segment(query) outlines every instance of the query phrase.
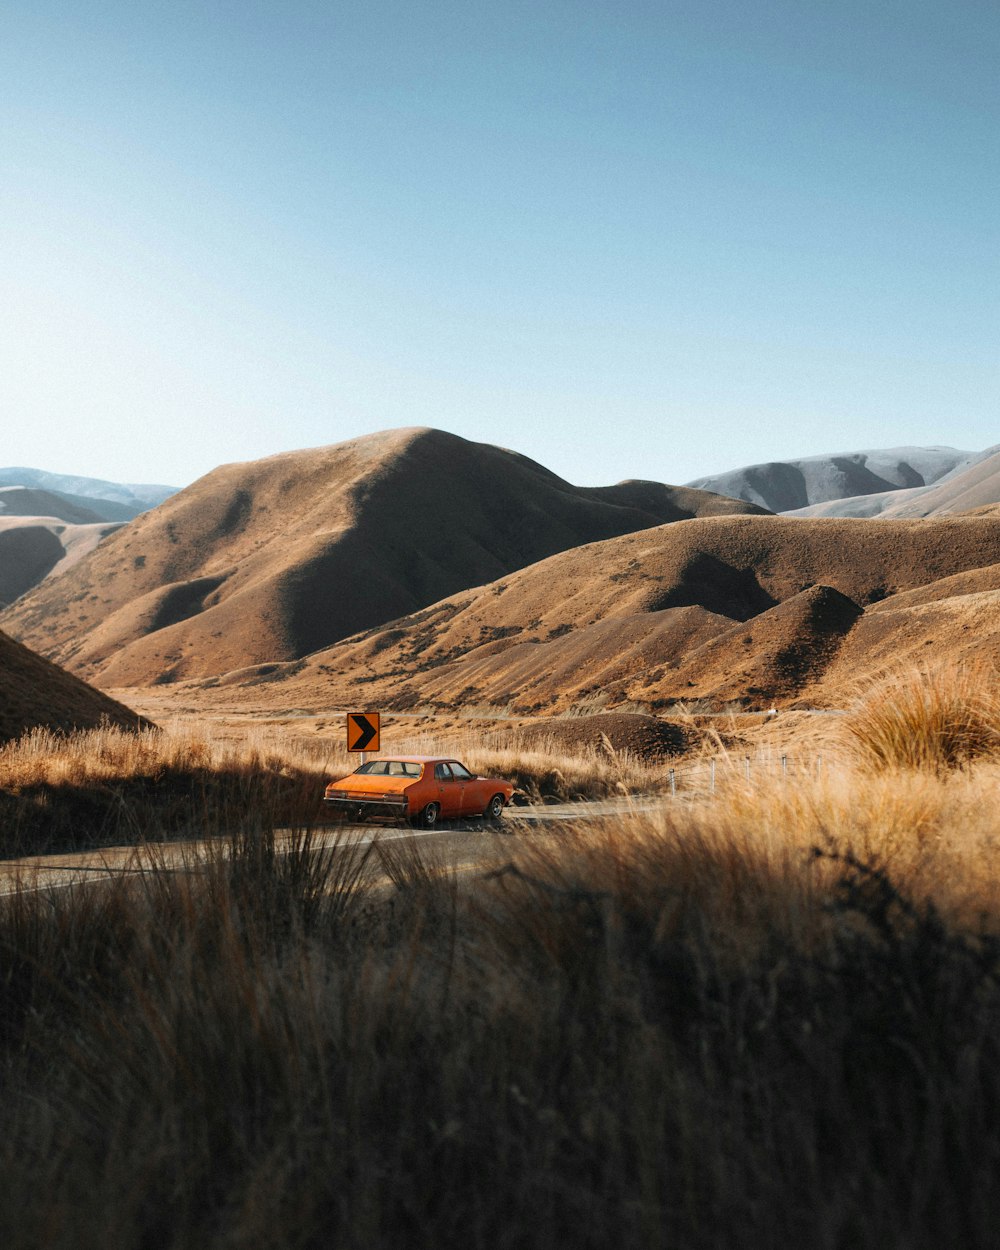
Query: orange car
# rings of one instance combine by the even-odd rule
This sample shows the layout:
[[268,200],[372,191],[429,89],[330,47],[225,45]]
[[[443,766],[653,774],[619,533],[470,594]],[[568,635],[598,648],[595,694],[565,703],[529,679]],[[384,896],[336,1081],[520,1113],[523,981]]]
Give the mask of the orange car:
[[458,761],[449,757],[397,756],[366,761],[349,775],[331,783],[325,789],[324,802],[335,811],[359,820],[368,815],[391,816],[407,819],[431,829],[443,818],[479,815],[497,821],[513,795],[514,786],[504,779],[477,777]]

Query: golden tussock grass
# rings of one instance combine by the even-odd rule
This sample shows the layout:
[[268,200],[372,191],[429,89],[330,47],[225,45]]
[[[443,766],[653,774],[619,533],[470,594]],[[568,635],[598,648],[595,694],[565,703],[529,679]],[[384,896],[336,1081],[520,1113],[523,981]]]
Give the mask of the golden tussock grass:
[[278,743],[264,734],[248,733],[240,743],[212,734],[210,726],[204,723],[194,726],[179,726],[169,730],[125,731],[113,726],[63,735],[40,727],[20,738],[0,745],[0,782],[5,788],[66,782],[115,781],[154,777],[170,772],[209,770],[221,772],[267,768],[313,768],[335,755],[328,744],[310,749],[301,744]]
[[516,746],[489,749],[470,742],[466,750],[457,752],[470,769],[484,775],[498,775],[511,779],[522,793],[532,800],[547,799],[564,801],[598,798],[647,790],[660,783],[665,775],[662,765],[652,765],[628,752],[614,749],[606,738],[599,748],[572,752],[554,745],[547,749],[544,741],[528,748]]
[[896,768],[939,771],[958,767],[1000,751],[1000,701],[995,672],[969,667],[946,666],[912,670],[889,677],[866,688],[854,712],[845,722],[849,750],[860,765],[876,770]]

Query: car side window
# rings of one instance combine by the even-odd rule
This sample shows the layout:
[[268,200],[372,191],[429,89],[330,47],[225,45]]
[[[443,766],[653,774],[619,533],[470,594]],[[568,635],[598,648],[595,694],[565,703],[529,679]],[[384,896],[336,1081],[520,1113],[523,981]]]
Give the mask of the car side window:
[[442,781],[449,781],[453,779],[450,767],[446,764],[437,764],[435,767],[435,779]]
[[470,771],[461,764],[453,761],[450,766],[455,777],[460,780],[471,779],[473,775]]

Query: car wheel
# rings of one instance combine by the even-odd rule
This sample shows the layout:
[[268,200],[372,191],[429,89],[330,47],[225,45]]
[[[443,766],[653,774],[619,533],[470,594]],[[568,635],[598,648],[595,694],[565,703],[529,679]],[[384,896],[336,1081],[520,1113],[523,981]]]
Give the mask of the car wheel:
[[492,797],[484,810],[483,815],[484,819],[494,822],[499,821],[502,817],[505,805],[504,798],[502,794],[497,793]]
[[426,805],[419,814],[419,822],[420,826],[426,829],[437,827],[440,811],[440,806],[435,801]]

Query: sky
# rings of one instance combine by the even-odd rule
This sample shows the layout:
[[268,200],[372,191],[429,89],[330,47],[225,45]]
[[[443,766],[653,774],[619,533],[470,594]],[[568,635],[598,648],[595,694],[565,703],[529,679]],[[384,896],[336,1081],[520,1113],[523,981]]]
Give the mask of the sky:
[[420,424],[518,450],[579,485],[641,477],[677,483],[754,462],[873,447],[943,444],[976,450],[1000,441],[1000,9],[994,0],[661,0],[225,0],[0,0],[0,463],[127,481],[184,485],[220,464]]

